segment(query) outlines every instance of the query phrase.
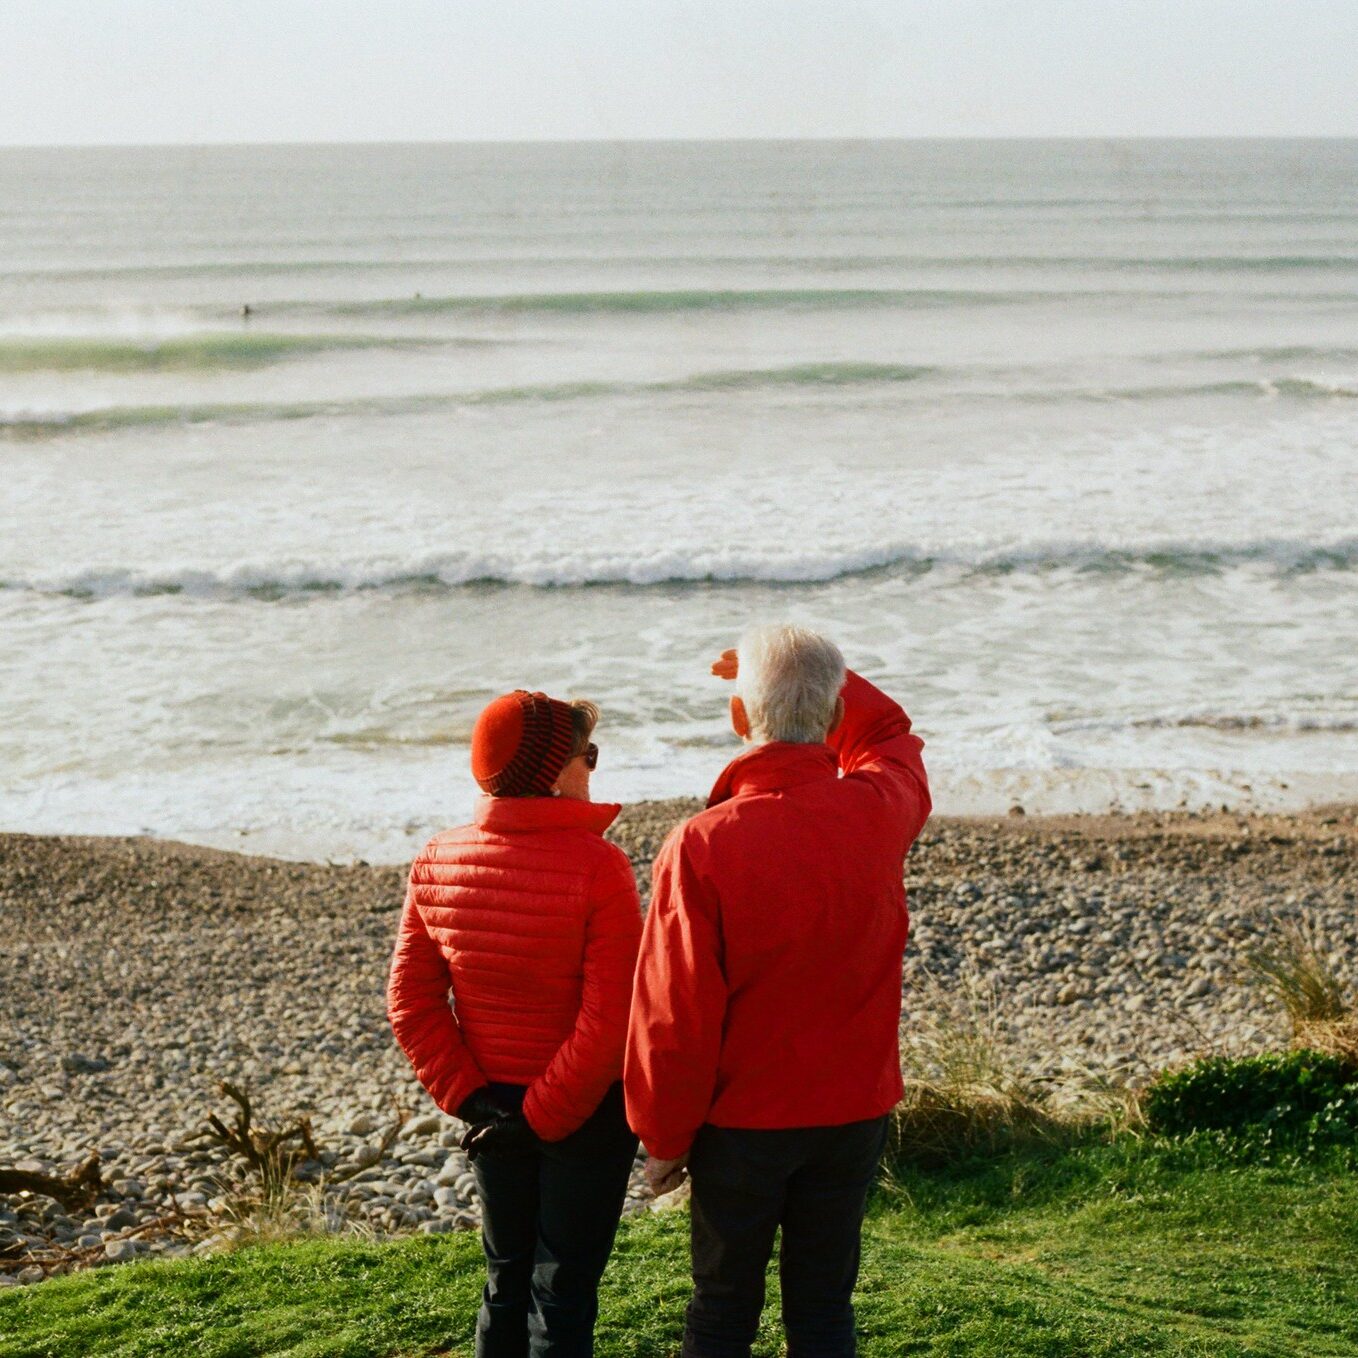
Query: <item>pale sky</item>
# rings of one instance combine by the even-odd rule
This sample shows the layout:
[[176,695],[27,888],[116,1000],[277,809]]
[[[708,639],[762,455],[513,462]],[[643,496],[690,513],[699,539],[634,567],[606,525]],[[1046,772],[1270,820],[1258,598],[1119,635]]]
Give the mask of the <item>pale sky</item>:
[[980,136],[1358,136],[1358,0],[677,0],[68,0],[0,0],[0,144],[560,139]]

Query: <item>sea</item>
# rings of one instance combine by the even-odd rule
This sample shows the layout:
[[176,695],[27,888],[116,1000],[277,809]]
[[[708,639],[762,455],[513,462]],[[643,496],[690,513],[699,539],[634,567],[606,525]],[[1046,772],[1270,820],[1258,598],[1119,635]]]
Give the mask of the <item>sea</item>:
[[469,732],[483,703],[515,686],[595,699],[603,713],[595,796],[615,801],[702,795],[737,748],[709,662],[754,622],[793,620],[825,631],[858,669],[904,702],[924,740],[939,812],[974,814],[1197,808],[1275,809],[1358,799],[1358,140],[1120,140],[260,146],[0,149],[0,829],[46,833],[147,834],[298,858],[402,861],[438,826],[467,820],[476,790],[467,771]]

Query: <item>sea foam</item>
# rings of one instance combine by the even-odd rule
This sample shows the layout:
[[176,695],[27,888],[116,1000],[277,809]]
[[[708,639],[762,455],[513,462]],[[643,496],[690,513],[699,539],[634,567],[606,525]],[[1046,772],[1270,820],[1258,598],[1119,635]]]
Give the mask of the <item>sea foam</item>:
[[1358,536],[1316,542],[1279,538],[1244,541],[1153,541],[1114,547],[1086,541],[1032,543],[1021,546],[943,550],[893,542],[851,550],[819,552],[725,548],[620,552],[579,548],[554,552],[542,548],[522,553],[444,552],[409,558],[385,557],[346,561],[245,561],[223,567],[86,567],[68,572],[0,580],[0,589],[93,598],[163,594],[264,598],[388,590],[453,590],[471,587],[512,586],[533,588],[644,587],[679,585],[817,584],[880,572],[950,574],[955,577],[1063,571],[1084,574],[1110,574],[1137,570],[1193,577],[1253,566],[1284,573],[1358,569]]

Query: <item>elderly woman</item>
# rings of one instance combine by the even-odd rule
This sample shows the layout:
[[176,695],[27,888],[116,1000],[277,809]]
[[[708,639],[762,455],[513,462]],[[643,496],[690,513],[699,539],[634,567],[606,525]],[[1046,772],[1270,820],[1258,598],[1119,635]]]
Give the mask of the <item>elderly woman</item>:
[[477,1358],[590,1355],[599,1284],[616,1231],[638,1143],[626,1123],[620,1082],[632,979],[641,926],[639,899],[628,857],[601,837],[621,807],[591,802],[589,783],[599,752],[591,737],[599,715],[595,706],[518,690],[493,701],[479,717],[472,737],[471,770],[483,791],[473,823],[436,835],[412,865],[388,989],[388,1012],[395,1036],[437,1106],[472,1125],[464,1139],[480,1195],[487,1278],[475,1333]]

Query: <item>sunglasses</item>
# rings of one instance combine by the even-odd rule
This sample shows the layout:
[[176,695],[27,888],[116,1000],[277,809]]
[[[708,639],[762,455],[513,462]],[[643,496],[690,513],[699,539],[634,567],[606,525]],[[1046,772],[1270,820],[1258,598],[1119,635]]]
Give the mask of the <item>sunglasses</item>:
[[597,768],[599,753],[599,748],[595,743],[590,742],[578,757],[583,758],[586,764],[587,770],[593,771]]

